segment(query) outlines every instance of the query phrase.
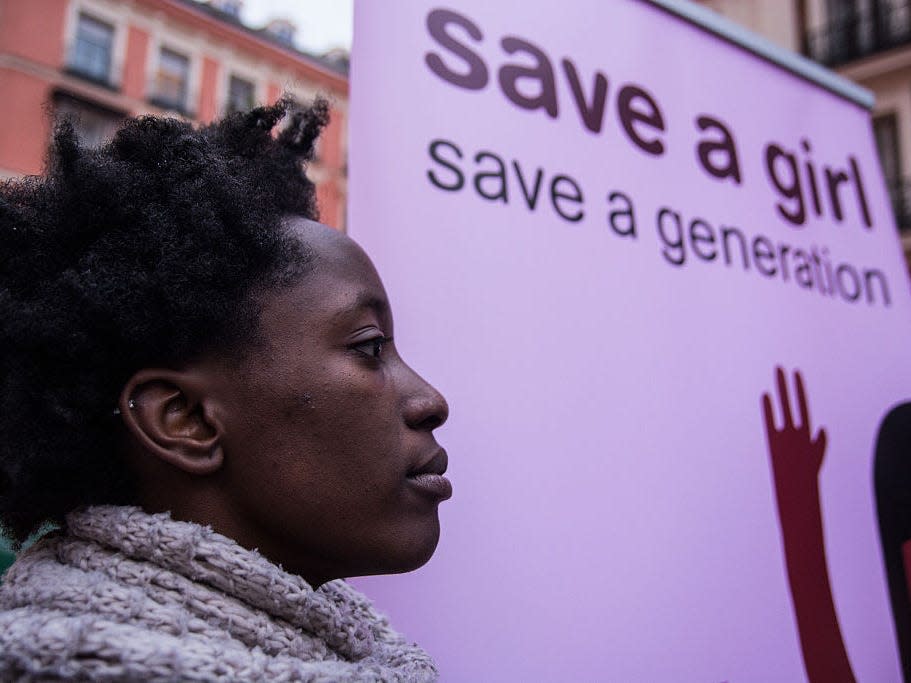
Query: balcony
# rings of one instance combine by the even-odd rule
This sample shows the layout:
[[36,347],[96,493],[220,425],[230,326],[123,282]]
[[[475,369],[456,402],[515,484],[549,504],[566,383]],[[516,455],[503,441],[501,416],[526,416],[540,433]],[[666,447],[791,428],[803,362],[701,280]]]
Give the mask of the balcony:
[[911,45],[911,3],[906,0],[900,1],[879,0],[871,2],[869,7],[863,9],[855,6],[831,18],[822,26],[808,31],[806,37],[807,54],[811,58],[829,67],[835,67],[903,45]]

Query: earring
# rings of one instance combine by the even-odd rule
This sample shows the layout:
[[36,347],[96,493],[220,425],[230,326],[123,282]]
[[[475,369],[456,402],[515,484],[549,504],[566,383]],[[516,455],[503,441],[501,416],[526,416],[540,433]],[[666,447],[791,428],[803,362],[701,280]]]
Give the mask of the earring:
[[[134,399],[128,399],[128,407],[131,411],[136,408],[136,404]],[[113,416],[117,416],[121,415],[121,411],[120,411],[119,407],[113,410]]]

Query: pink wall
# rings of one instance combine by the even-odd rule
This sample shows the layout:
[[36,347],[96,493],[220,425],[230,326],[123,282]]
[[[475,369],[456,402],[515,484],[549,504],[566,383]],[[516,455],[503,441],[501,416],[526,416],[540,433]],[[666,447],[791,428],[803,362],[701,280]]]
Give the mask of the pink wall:
[[[17,173],[37,173],[41,169],[49,135],[49,123],[44,111],[44,104],[49,94],[49,83],[40,78],[25,74],[13,68],[0,68],[0,91],[5,96],[2,118],[4,125],[0,126],[0,168]],[[66,2],[62,0],[51,0],[41,3],[41,11],[36,13],[34,4],[7,0],[0,0],[0,51],[51,68],[60,68],[64,59],[63,33]]]
[[33,3],[16,0],[0,0],[0,45],[3,51],[52,67],[58,67],[63,64],[64,50],[63,41],[66,0],[42,0],[40,6]]
[[128,33],[123,78],[123,93],[129,97],[142,99],[146,96],[147,82],[146,74],[149,46],[149,33],[134,26],[129,26]]
[[275,102],[281,95],[283,91],[282,87],[278,83],[274,81],[269,81],[267,87],[267,91],[266,98],[267,102]]
[[215,60],[208,57],[203,57],[203,63],[198,112],[199,119],[203,122],[209,122],[218,116],[221,112],[218,111],[217,99],[217,85],[219,76],[221,69],[221,65]]
[[16,173],[33,174],[41,171],[50,133],[50,124],[45,112],[45,102],[49,92],[49,84],[43,81],[16,71],[0,68],[0,92],[5,93],[2,117],[3,122],[11,122],[12,125],[0,125],[0,167]]

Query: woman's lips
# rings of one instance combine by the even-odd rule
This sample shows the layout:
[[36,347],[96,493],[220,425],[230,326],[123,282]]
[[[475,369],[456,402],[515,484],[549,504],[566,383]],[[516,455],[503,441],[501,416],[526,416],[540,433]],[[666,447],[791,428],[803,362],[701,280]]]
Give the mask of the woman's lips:
[[442,501],[448,499],[452,496],[452,486],[449,480],[441,474],[426,472],[409,475],[407,479],[421,494]]
[[435,452],[407,475],[407,480],[424,496],[441,502],[451,497],[452,493],[452,484],[444,476],[448,466],[448,456],[444,448],[437,448]]

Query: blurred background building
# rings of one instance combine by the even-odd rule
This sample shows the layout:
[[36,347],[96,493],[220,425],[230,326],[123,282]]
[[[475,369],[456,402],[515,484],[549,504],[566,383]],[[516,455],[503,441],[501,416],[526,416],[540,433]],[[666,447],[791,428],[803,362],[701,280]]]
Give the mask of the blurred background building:
[[911,268],[911,0],[700,0],[701,4],[790,50],[801,53],[872,91],[876,99],[873,115],[874,135],[906,257]]
[[242,0],[36,0],[0,0],[0,91],[4,100],[0,116],[0,178],[40,173],[55,116],[74,113],[84,143],[96,146],[110,136],[124,117],[145,113],[174,115],[203,123],[255,104],[273,102],[285,91],[304,103],[320,92],[333,102],[333,120],[322,137],[309,175],[317,184],[323,222],[344,229],[346,194],[346,127],[348,99],[347,53],[336,51],[318,57],[295,48],[295,24],[278,16],[262,27],[250,27],[241,22]]

